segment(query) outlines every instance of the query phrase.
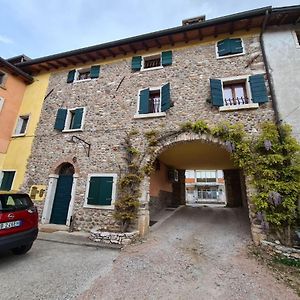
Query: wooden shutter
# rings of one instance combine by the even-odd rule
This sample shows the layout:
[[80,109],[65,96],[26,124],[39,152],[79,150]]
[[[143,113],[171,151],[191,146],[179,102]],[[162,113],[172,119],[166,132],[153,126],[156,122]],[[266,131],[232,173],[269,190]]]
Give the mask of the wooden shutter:
[[75,111],[74,117],[73,124],[72,128],[69,129],[80,129],[82,124],[82,120],[84,109],[85,108],[79,108],[75,110]]
[[164,66],[171,65],[172,63],[172,51],[164,51],[166,52],[162,52],[162,65]]
[[234,39],[230,39],[230,44],[231,54],[235,54],[244,52],[243,51],[243,48],[241,39],[240,38],[236,38]]
[[139,114],[147,114],[149,111],[149,90],[148,88],[140,91],[139,98]]
[[161,87],[161,111],[164,112],[168,110],[171,106],[170,95],[170,84],[168,83]]
[[222,84],[221,80],[217,79],[210,79],[211,96],[212,100],[212,104],[215,106],[222,106],[224,105],[222,89]]
[[59,109],[58,109],[55,122],[54,128],[61,131],[64,129],[65,125],[65,123],[67,115],[67,109],[63,109],[61,108]]
[[1,190],[7,191],[11,190],[12,185],[15,174],[15,171],[3,171],[3,176],[0,189]]
[[69,71],[67,79],[67,83],[70,83],[74,81],[74,77],[75,77],[76,70],[72,70],[70,71]]
[[262,74],[257,74],[259,75],[254,75],[249,77],[250,87],[251,88],[252,100],[255,103],[263,103],[268,102],[267,88],[266,90],[264,75]]
[[92,177],[90,178],[89,187],[89,191],[88,196],[87,203],[91,205],[111,205],[112,197],[112,195],[113,177],[108,176],[106,177]]
[[91,67],[90,74],[90,78],[98,78],[100,73],[100,67],[99,65],[95,65]]
[[228,39],[223,39],[225,40],[220,41],[217,43],[218,53],[219,56],[223,56],[231,53],[231,49],[230,40]]
[[140,56],[135,56],[133,57],[132,58],[132,70],[137,71],[139,71],[141,69],[141,65],[142,57]]

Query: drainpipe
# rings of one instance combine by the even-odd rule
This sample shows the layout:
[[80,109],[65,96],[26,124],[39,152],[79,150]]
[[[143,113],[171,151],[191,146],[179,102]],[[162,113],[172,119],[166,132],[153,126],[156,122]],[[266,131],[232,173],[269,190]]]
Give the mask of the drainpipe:
[[274,87],[272,82],[270,73],[270,69],[267,58],[266,56],[264,43],[263,38],[263,34],[266,28],[267,24],[268,21],[272,11],[272,8],[266,10],[265,17],[262,26],[260,36],[259,38],[261,47],[264,64],[266,69],[268,84],[269,84],[270,92],[272,100],[272,104],[275,115],[275,122],[278,129],[279,135],[281,138],[281,131],[279,126],[280,126],[282,120],[281,120],[279,115],[278,104],[275,94]]

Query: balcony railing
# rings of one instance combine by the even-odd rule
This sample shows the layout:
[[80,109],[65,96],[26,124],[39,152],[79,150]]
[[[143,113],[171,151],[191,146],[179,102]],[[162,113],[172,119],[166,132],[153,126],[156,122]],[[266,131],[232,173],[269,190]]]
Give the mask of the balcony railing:
[[150,98],[149,101],[149,112],[152,113],[159,113],[160,111],[160,102],[161,102],[160,98],[156,97],[157,98]]
[[236,97],[238,98],[233,98],[225,99],[224,102],[225,106],[241,105],[248,104],[249,104],[249,99],[246,97]]

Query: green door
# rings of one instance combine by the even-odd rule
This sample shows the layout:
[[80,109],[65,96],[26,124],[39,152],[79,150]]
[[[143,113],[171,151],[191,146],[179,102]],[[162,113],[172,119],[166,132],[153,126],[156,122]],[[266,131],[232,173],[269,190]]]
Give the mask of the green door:
[[66,224],[67,214],[68,214],[69,204],[71,199],[71,195],[73,180],[73,175],[60,175],[58,179],[57,184],[54,200],[53,204],[51,217],[50,219],[50,223],[59,224]]

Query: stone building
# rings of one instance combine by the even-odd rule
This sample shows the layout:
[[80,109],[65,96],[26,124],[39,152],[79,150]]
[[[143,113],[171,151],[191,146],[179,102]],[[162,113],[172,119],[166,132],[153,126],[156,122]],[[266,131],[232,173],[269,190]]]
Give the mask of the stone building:
[[[36,202],[39,208],[42,223],[66,224],[76,230],[90,231],[95,226],[108,230],[118,230],[119,226],[113,217],[114,205],[120,190],[117,183],[126,168],[124,140],[129,132],[138,131],[132,143],[142,156],[141,166],[145,166],[151,159],[147,152],[146,134],[154,130],[161,133],[175,131],[188,121],[204,120],[211,126],[224,121],[243,123],[247,132],[251,135],[257,134],[261,122],[275,119],[260,41],[261,29],[266,19],[266,12],[272,8],[264,8],[206,21],[202,18],[184,22],[182,26],[148,34],[36,59],[18,64],[24,70],[33,74],[49,74],[48,97],[44,100],[40,120],[36,132],[32,152],[29,160],[23,189],[28,191],[33,185],[46,185],[46,199]],[[142,236],[147,232],[151,215],[167,206],[174,206],[185,203],[184,171],[188,169],[214,169],[224,170],[228,205],[249,207],[249,190],[241,170],[237,170],[223,144],[210,136],[182,133],[175,136],[170,135],[161,142],[152,155],[156,156],[154,173],[142,180],[141,189],[139,219],[137,225]],[[253,235],[256,229],[253,223],[253,216],[250,212]],[[278,23],[278,18],[272,17],[267,22]]]

